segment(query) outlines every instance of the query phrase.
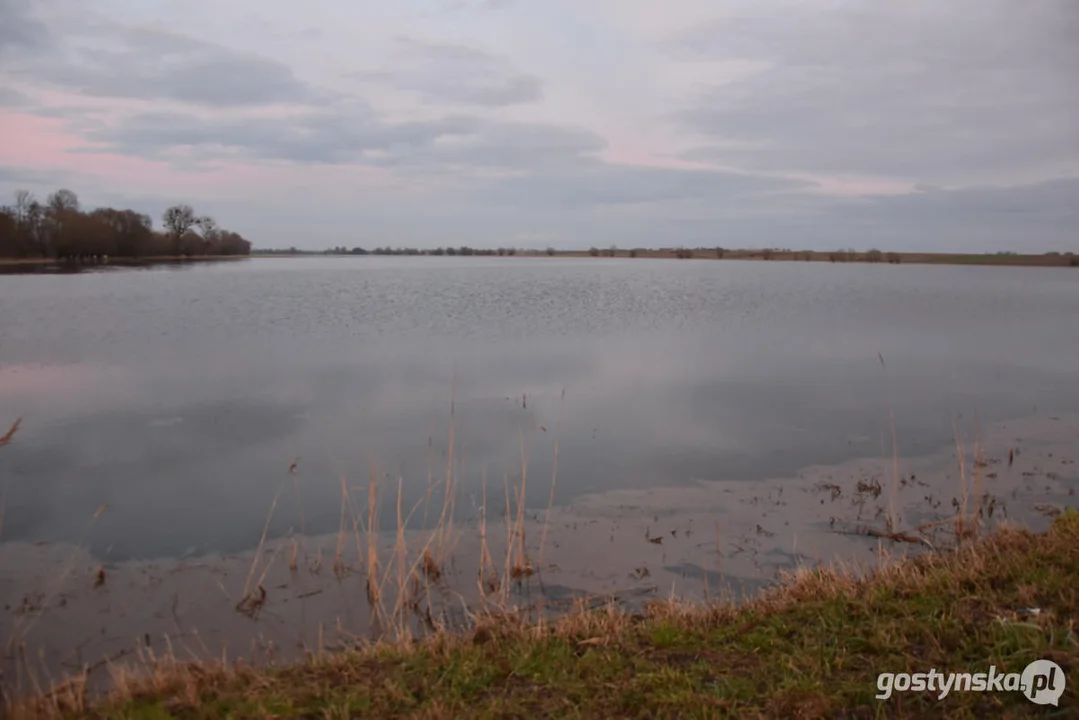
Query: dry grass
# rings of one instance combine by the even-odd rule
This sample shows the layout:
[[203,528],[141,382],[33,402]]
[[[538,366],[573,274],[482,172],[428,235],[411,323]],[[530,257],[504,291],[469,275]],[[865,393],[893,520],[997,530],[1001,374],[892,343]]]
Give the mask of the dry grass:
[[18,431],[22,422],[22,418],[17,418],[7,431],[7,432],[0,437],[0,447],[10,444]]
[[930,693],[897,693],[884,703],[875,699],[877,672],[979,672],[994,664],[1000,672],[1017,672],[1038,657],[1055,660],[1069,677],[1058,715],[1074,717],[1079,701],[1076,685],[1079,662],[1079,513],[1069,512],[1056,519],[1045,535],[1009,528],[955,550],[887,564],[868,574],[842,569],[802,571],[789,575],[779,587],[738,606],[726,601],[694,606],[672,601],[657,602],[636,616],[610,606],[593,611],[583,607],[552,623],[528,623],[513,615],[484,614],[467,634],[439,632],[424,641],[378,644],[277,669],[255,669],[221,662],[192,664],[145,655],[137,670],[113,668],[114,692],[104,700],[91,701],[79,676],[8,710],[12,718],[311,717],[795,717],[1035,717],[1043,712],[1017,692],[989,693],[953,692],[941,702]]
[[[366,512],[355,505],[346,480],[341,474],[341,517],[333,566],[335,574],[362,573],[379,643],[360,642],[357,650],[325,656],[321,639],[311,660],[285,668],[254,669],[226,662],[179,662],[171,652],[157,658],[143,648],[135,666],[109,666],[113,690],[107,698],[90,697],[87,672],[60,683],[34,681],[35,695],[5,707],[12,717],[191,717],[508,716],[659,717],[665,716],[864,717],[981,717],[1007,710],[1020,717],[1032,709],[1020,695],[958,694],[941,703],[919,694],[896,695],[884,706],[874,699],[878,671],[1021,669],[1036,657],[1052,657],[1073,676],[1079,657],[1074,628],[1079,609],[1079,515],[1061,515],[1045,536],[1007,529],[976,541],[982,511],[980,445],[971,469],[956,433],[962,501],[949,525],[962,542],[956,551],[930,554],[868,572],[861,568],[795,572],[778,588],[737,607],[729,598],[694,606],[672,599],[651,605],[643,615],[586,600],[552,623],[528,601],[523,611],[511,603],[513,589],[524,589],[541,564],[533,561],[524,532],[529,453],[523,432],[520,439],[521,477],[512,484],[505,476],[505,553],[499,568],[488,542],[488,492],[484,468],[480,511],[479,608],[465,609],[464,628],[438,611],[450,593],[448,559],[455,542],[453,519],[461,465],[454,422],[455,389],[451,407],[445,476],[436,482],[431,474],[426,496],[406,514],[400,477],[394,484],[396,532],[389,556],[380,555],[380,482],[376,465],[371,463]],[[277,552],[288,552],[289,569],[297,570],[297,544],[292,538],[258,567],[284,481],[273,498],[237,610],[256,616],[267,600],[263,581]],[[891,499],[885,531],[865,531],[894,541],[926,543],[921,529],[901,531],[893,500],[899,472],[893,416]],[[434,489],[442,492],[435,528],[406,536],[405,529],[421,503],[426,511]],[[541,559],[557,475],[558,437],[556,433],[551,496],[538,545]],[[1015,614],[1030,606],[1042,611],[1028,621]],[[879,481],[864,488],[875,497],[882,492]],[[1073,680],[1064,700],[1075,708]],[[348,534],[355,538],[355,558],[350,558]],[[716,525],[717,567],[722,554]]]

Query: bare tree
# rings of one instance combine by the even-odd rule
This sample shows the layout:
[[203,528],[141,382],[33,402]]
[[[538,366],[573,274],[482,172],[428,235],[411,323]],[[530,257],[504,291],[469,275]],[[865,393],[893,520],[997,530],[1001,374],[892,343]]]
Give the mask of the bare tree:
[[117,255],[125,257],[140,257],[148,252],[152,236],[152,221],[149,216],[130,210],[118,210],[111,208],[100,208],[90,213],[92,217],[109,228],[115,245],[113,252]]
[[26,241],[32,252],[43,257],[48,255],[48,233],[46,223],[46,210],[38,201],[33,200],[27,205],[25,223],[25,235]]
[[18,257],[20,248],[19,245],[18,224],[16,218],[15,209],[5,206],[0,208],[0,256],[5,256]]
[[187,232],[198,223],[199,219],[190,205],[180,204],[168,208],[163,215],[163,222],[167,233],[172,243],[174,255],[181,255],[181,241]]
[[[72,260],[99,259],[109,256],[128,257],[163,256],[172,253],[191,253],[245,255],[250,253],[251,243],[237,233],[226,231],[210,218],[196,216],[189,206],[176,206],[165,212],[166,234],[154,232],[152,218],[133,210],[100,207],[83,213],[80,209],[78,197],[71,190],[61,189],[49,195],[45,203],[39,203],[26,189],[15,192],[15,204],[9,208],[0,208],[0,255],[19,257],[29,256],[67,258]],[[202,233],[193,232],[195,227]]]
[[207,216],[202,216],[196,222],[196,224],[202,232],[203,235],[207,237],[214,237],[220,233],[220,227],[214,218]]
[[67,189],[59,189],[47,197],[46,204],[46,215],[49,225],[49,238],[53,249],[59,254],[71,254],[73,245],[72,239],[65,236],[65,230],[69,223],[79,211],[79,202],[75,193]]
[[[208,255],[215,254],[219,252],[222,230],[214,218],[207,216],[199,217],[196,223],[201,232],[202,238],[202,246],[200,254]],[[342,254],[347,251],[343,247],[339,249]]]
[[15,204],[13,207],[15,219],[20,225],[26,222],[27,214],[32,203],[36,202],[32,193],[24,189],[18,189],[15,194]]
[[50,211],[54,213],[77,212],[79,209],[79,202],[76,194],[68,189],[59,189],[47,198],[47,205]]
[[7,252],[17,256],[22,256],[35,250],[32,239],[35,230],[31,226],[33,212],[30,207],[38,205],[32,193],[24,189],[20,189],[15,192],[15,203],[10,209],[10,235]]

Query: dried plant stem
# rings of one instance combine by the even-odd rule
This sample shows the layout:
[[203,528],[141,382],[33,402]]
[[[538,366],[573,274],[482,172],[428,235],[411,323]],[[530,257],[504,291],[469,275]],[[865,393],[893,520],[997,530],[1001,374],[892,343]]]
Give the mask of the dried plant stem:
[[259,543],[256,549],[249,572],[245,581],[242,597],[247,598],[250,592],[250,585],[268,533],[268,529],[272,519],[283,485],[282,483],[275,494],[268,513],[260,539]]
[[553,449],[553,464],[551,485],[548,506],[546,512],[544,524],[541,534],[541,539],[538,554],[538,561],[542,566],[542,561],[546,538],[548,530],[556,485],[559,454],[559,444],[562,426],[562,421],[565,392],[563,388],[560,400],[559,413],[556,425],[556,431]]

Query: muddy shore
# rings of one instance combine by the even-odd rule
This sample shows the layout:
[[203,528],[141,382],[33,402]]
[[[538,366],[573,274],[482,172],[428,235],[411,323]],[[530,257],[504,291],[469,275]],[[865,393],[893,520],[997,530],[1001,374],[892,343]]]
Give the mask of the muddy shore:
[[253,663],[286,662],[315,651],[337,649],[403,629],[419,634],[431,623],[466,626],[471,614],[484,608],[515,609],[526,615],[557,614],[583,598],[633,607],[657,595],[699,599],[725,594],[748,596],[795,567],[838,563],[866,569],[887,558],[954,544],[957,514],[976,520],[976,532],[985,532],[1007,521],[1040,532],[1063,507],[1079,507],[1079,416],[1032,416],[992,426],[928,457],[893,456],[885,443],[882,454],[828,467],[808,467],[796,476],[749,483],[736,478],[700,480],[688,486],[608,492],[585,496],[566,507],[521,509],[514,503],[514,488],[492,483],[486,489],[487,508],[459,502],[457,520],[432,531],[376,532],[361,508],[370,490],[360,482],[352,488],[341,534],[268,538],[259,550],[233,556],[207,556],[114,564],[72,545],[8,542],[0,544],[0,631],[4,685],[18,693],[88,667],[92,683],[106,683],[109,666],[171,653],[183,659],[238,658]]

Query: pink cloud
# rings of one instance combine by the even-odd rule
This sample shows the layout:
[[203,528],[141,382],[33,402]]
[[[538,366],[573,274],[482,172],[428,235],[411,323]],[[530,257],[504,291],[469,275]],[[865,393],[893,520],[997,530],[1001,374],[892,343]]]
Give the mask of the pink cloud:
[[257,182],[259,175],[255,168],[240,165],[220,167],[208,172],[186,172],[170,167],[168,163],[115,154],[92,152],[93,146],[66,129],[63,120],[0,111],[0,125],[9,136],[18,138],[18,142],[0,146],[0,164],[43,170],[51,170],[90,176],[108,183],[110,189],[121,191],[162,191],[172,194],[188,192],[198,195],[207,190],[218,192],[241,182]]
[[[224,158],[205,163],[200,169],[185,170],[167,161],[153,160],[106,152],[95,152],[95,146],[70,130],[65,120],[11,112],[0,111],[0,125],[7,136],[18,138],[18,142],[0,145],[0,165],[69,173],[86,178],[70,182],[77,194],[91,180],[102,189],[114,192],[142,195],[148,194],[188,201],[207,200],[243,201],[313,191],[341,201],[354,200],[356,191],[391,190],[413,194],[438,184],[430,180],[395,178],[391,170],[363,165],[296,165],[281,161],[249,162],[240,158]],[[99,111],[97,120],[108,123],[125,104],[119,103]]]
[[826,195],[846,197],[891,195],[903,195],[913,192],[914,184],[908,181],[879,178],[853,177],[830,177],[810,175],[791,174],[790,177],[815,183],[816,187],[807,191]]

